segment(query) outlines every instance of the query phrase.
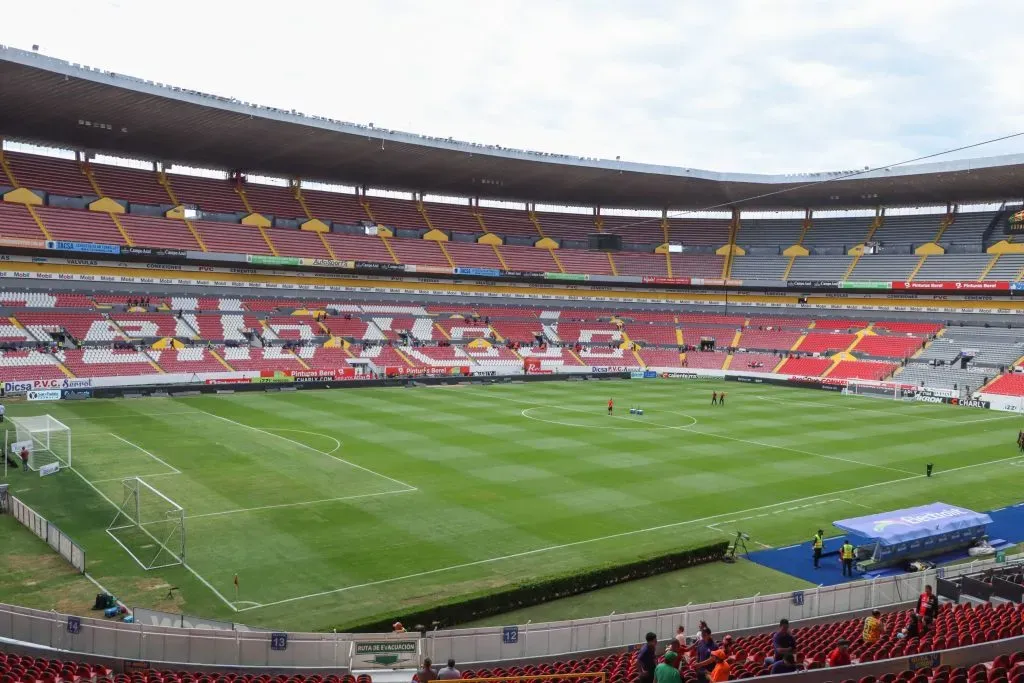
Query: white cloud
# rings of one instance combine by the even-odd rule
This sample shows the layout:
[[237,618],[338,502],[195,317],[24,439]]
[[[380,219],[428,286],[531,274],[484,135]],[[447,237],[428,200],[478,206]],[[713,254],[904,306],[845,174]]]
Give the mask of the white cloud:
[[[70,0],[39,0],[6,9],[0,42],[26,48],[37,42],[44,53],[146,78],[304,112],[433,135],[546,151],[729,171],[782,172],[845,169],[892,162],[1024,128],[1024,100],[1013,28],[1024,23],[1024,3],[1012,0],[965,3],[952,0],[863,0],[858,3],[784,0],[496,0],[384,1],[304,0],[240,4],[219,0],[180,0],[174,3],[116,0],[92,5],[84,20],[81,3]],[[1024,145],[1017,141],[960,155],[973,156],[1021,151]]]

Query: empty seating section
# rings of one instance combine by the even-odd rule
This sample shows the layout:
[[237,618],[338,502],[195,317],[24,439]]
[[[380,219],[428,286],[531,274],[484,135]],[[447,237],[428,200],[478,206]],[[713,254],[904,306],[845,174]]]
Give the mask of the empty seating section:
[[135,245],[154,247],[173,248],[191,250],[200,250],[200,246],[184,221],[125,214],[118,217],[120,222]]
[[729,366],[731,371],[770,373],[781,361],[778,355],[766,353],[735,353]]
[[992,258],[989,254],[961,254],[957,253],[938,256],[929,256],[915,276],[914,281],[947,280],[965,280],[974,281],[979,280],[982,273]]
[[957,245],[964,246],[976,251],[982,251],[982,239],[986,230],[998,214],[993,211],[982,211],[980,212],[966,212],[956,214],[954,221],[945,231],[939,241],[942,246]]
[[482,230],[479,222],[473,214],[474,208],[464,204],[433,203],[428,201],[423,205],[435,229],[465,233],[478,233]]
[[160,184],[156,172],[151,170],[147,171],[128,168],[93,162],[90,167],[97,182],[105,196],[135,203],[159,206],[171,205],[171,200],[165,188]]
[[720,278],[722,274],[723,262],[724,257],[711,254],[688,254],[672,253],[671,257],[672,275],[676,277]]
[[441,320],[436,323],[441,329],[445,337],[455,341],[466,340],[470,340],[478,338],[489,338],[493,336],[493,332],[488,325],[481,322],[476,322],[469,320],[447,319],[449,320]]
[[[372,318],[372,325],[368,326],[363,334],[363,338],[369,340],[397,339],[400,332],[408,334],[413,338],[420,341],[431,341],[440,337],[431,318],[416,318],[408,316],[396,317],[377,316]],[[357,336],[345,333],[338,336]],[[326,321],[327,326],[331,327],[331,321]]]
[[303,340],[307,341],[326,336],[325,328],[308,316],[277,316],[268,318],[263,321],[265,328],[270,330],[276,338],[287,340]]
[[626,333],[631,341],[640,343],[641,345],[678,346],[679,344],[677,333],[677,329],[673,326],[650,324],[647,325],[641,323],[637,324],[631,324],[626,327]]
[[39,312],[18,312],[16,317],[36,338],[44,341],[50,339],[49,333],[64,330],[74,338],[85,341],[108,342],[125,338],[111,322],[97,313]]
[[557,254],[558,258],[566,273],[578,273],[608,275],[612,274],[611,265],[607,254],[600,252],[594,252],[579,250],[572,250],[560,249]]
[[338,259],[347,259],[381,263],[393,263],[394,261],[389,252],[383,238],[374,236],[366,236],[332,233],[325,236],[333,252]]
[[832,364],[831,360],[823,358],[788,358],[777,371],[782,374],[786,374],[806,376],[817,376],[826,371]]
[[1024,337],[1019,330],[1011,329],[957,326],[947,327],[945,335],[934,340],[918,358],[923,361],[936,359],[950,364],[958,359],[962,352],[973,353],[972,367],[979,365],[994,368],[1013,365],[1024,353]]
[[360,202],[358,197],[352,194],[303,189],[303,198],[312,215],[326,223],[336,222],[349,225],[355,225],[365,222],[369,222],[369,217]]
[[44,240],[45,236],[25,206],[17,204],[6,203],[0,200],[0,237],[39,240]]
[[175,194],[181,203],[196,205],[201,211],[208,212],[229,214],[234,213],[244,214],[248,213],[244,204],[234,185],[234,181],[227,179],[213,179],[175,173],[172,169],[168,174],[168,178]]
[[843,360],[838,363],[828,376],[837,379],[858,379],[878,381],[885,379],[895,371],[897,364],[869,361],[855,361]]
[[877,331],[885,331],[898,334],[933,335],[939,332],[943,327],[940,323],[918,322],[888,321],[880,321],[873,324],[873,328]]
[[124,244],[125,240],[108,214],[82,210],[58,209],[47,207],[35,207],[35,210],[52,237],[58,240],[62,240],[111,244]]
[[864,355],[881,358],[894,358],[899,359],[908,358],[923,348],[926,339],[922,337],[895,335],[864,335],[853,348],[851,352],[858,356]]
[[569,349],[547,346],[549,347],[524,347],[519,350],[519,354],[524,357],[536,358],[540,360],[542,368],[554,367],[565,365],[578,366],[583,364],[573,354]]
[[450,265],[436,242],[426,240],[392,239],[390,243],[400,263],[424,266],[432,266],[449,269]]
[[[0,324],[0,342],[16,342],[21,343],[26,342],[35,341],[28,333],[25,329],[11,324]],[[4,320],[0,317],[0,321]]]
[[1014,396],[1024,396],[1024,373],[1015,373],[1005,374],[999,377],[985,387],[985,392],[995,394]]
[[796,329],[806,329],[811,326],[812,320],[808,318],[801,318],[785,316],[756,316],[748,319],[749,326],[754,327],[795,330]]
[[865,217],[820,218],[813,218],[811,228],[807,231],[802,244],[813,252],[817,249],[842,249],[844,253],[855,245],[863,243],[869,232],[873,217]]
[[664,277],[668,276],[666,255],[661,254],[622,251],[613,254],[618,274],[623,276],[631,275]]
[[208,349],[197,347],[177,350],[173,349],[165,350],[154,350],[148,351],[148,355],[167,373],[200,373],[223,372],[228,370]]
[[591,366],[617,366],[635,368],[640,368],[640,364],[636,356],[632,351],[618,348],[598,347],[581,349],[577,354],[584,363]]
[[852,261],[853,257],[849,256],[813,256],[797,257],[794,261],[787,279],[792,280],[823,280],[827,281],[842,280]]
[[372,336],[368,334],[369,324],[358,318],[329,317],[319,323],[328,330],[331,335],[341,337],[359,340],[377,337],[378,339],[381,335],[377,334]]
[[679,323],[690,324],[725,325],[735,328],[741,327],[745,324],[746,318],[742,316],[730,316],[714,314],[680,312],[676,316]]
[[40,292],[22,292],[0,291],[0,305],[13,307],[34,308],[93,308],[93,301],[84,295],[68,294],[55,294]]
[[790,257],[782,256],[759,256],[749,255],[747,256],[738,256],[733,259],[730,274],[732,278],[743,280],[782,280],[790,261]]
[[72,197],[95,196],[95,192],[76,160],[5,151],[4,156],[15,178],[24,188]]
[[759,350],[790,351],[802,335],[799,331],[783,330],[774,329],[770,330],[753,328],[744,329],[739,342],[739,348]]
[[240,347],[223,347],[217,351],[227,363],[236,370],[243,371],[263,371],[284,370],[301,371],[305,369],[296,356],[290,351],[275,347],[258,348]]
[[267,229],[266,233],[275,247],[279,255],[315,258],[331,258],[317,233],[295,229],[282,228]]
[[558,338],[563,342],[572,344],[576,343],[602,345],[606,346],[611,343],[617,343],[622,341],[622,334],[617,325],[611,323],[593,322],[559,322],[556,327]]
[[644,348],[638,351],[641,359],[647,367],[681,367],[681,354],[676,350],[653,348]]
[[425,230],[429,227],[413,201],[373,196],[365,198],[370,207],[370,211],[378,223],[397,228],[408,229]]
[[478,211],[489,231],[502,235],[517,235],[530,236],[539,238],[540,235],[525,209],[518,210],[484,207],[479,207]]
[[247,328],[246,317],[241,314],[210,314],[206,313],[198,314],[184,313],[183,318],[197,331],[200,338],[205,340],[220,341],[240,341],[244,340],[243,330]]
[[1024,275],[1024,254],[1003,254],[996,262],[989,272],[985,276],[984,280],[998,280],[1015,281],[1020,280],[1022,275]]
[[498,335],[503,339],[510,341],[522,343],[533,343],[537,335],[542,334],[542,327],[540,321],[492,321],[492,326]]
[[313,370],[332,370],[341,369],[352,365],[348,362],[352,357],[347,350],[339,348],[311,347],[307,346],[300,349],[299,354],[305,363]]
[[699,346],[702,340],[706,338],[714,339],[716,347],[720,347],[724,348],[730,346],[736,334],[737,330],[732,328],[722,327],[703,326],[684,324],[682,327],[682,335],[685,344],[692,346]]
[[962,391],[976,390],[986,383],[987,379],[991,379],[993,371],[988,369],[987,374],[971,369],[961,369],[957,366],[943,365],[935,366],[923,363],[908,363],[894,378],[901,383],[921,386]]
[[478,364],[489,366],[522,366],[522,358],[513,351],[505,347],[492,345],[484,348],[476,348],[464,347],[459,350]]
[[852,281],[891,280],[906,280],[915,269],[921,257],[914,255],[895,255],[879,254],[873,255],[869,254],[861,257],[847,279]]
[[56,353],[58,358],[76,377],[134,376],[160,373],[145,353],[137,351],[102,348],[72,349]]
[[797,243],[803,230],[804,219],[800,218],[790,219],[741,219],[740,228],[736,238],[736,243],[748,251],[752,250],[756,253],[768,253],[772,250],[781,250]]
[[924,243],[931,242],[938,232],[943,215],[931,214],[886,216],[881,227],[872,236],[872,240],[881,244],[883,252],[890,253],[894,252],[907,253]]
[[847,319],[829,318],[823,318],[814,322],[814,330],[846,331],[864,329],[869,325],[868,321]]
[[566,238],[576,240],[586,240],[589,235],[598,232],[594,216],[585,214],[543,212],[536,212],[536,217],[545,235],[557,239]]
[[558,266],[555,262],[549,250],[522,246],[504,245],[499,247],[503,257],[510,269],[531,272],[559,272]]
[[244,185],[246,196],[253,211],[268,217],[272,216],[277,218],[306,220],[307,216],[293,194],[294,190],[288,187],[249,182]]
[[9,381],[45,379],[59,379],[65,376],[61,370],[55,357],[48,353],[41,353],[35,350],[26,349],[14,351],[0,351],[0,380]]
[[705,369],[712,369],[717,370],[723,368],[725,361],[728,356],[725,352],[706,352],[693,350],[686,353],[684,360],[684,366],[688,368]]
[[651,245],[659,245],[665,242],[662,226],[662,219],[658,217],[642,216],[603,216],[602,233],[621,234],[624,242]]
[[457,267],[472,267],[502,269],[502,265],[493,247],[489,245],[457,242],[446,242],[445,248]]
[[118,313],[111,315],[111,319],[118,325],[128,338],[135,339],[170,337],[185,337],[190,338],[196,334],[184,318],[178,318],[170,314],[150,314]]
[[218,223],[205,221],[195,221],[194,226],[209,251],[229,253],[264,254],[271,254],[269,246],[263,238],[259,229],[254,227],[235,224]]
[[358,355],[361,358],[367,359],[380,369],[391,367],[401,368],[422,367],[415,359],[408,356],[403,357],[393,348],[389,346],[374,346],[372,347],[365,347],[360,350]]
[[669,236],[671,242],[680,242],[685,246],[709,246],[717,248],[728,243],[729,231],[731,221],[727,219],[679,218],[669,218]]
[[846,350],[856,339],[855,334],[835,333],[821,333],[811,332],[806,335],[797,348],[798,351],[805,353],[835,353]]

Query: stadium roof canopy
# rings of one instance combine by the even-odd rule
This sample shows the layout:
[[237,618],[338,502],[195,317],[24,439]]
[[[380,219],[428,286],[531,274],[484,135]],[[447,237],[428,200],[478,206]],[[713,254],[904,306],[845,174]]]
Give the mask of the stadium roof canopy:
[[427,193],[571,205],[682,210],[736,205],[746,209],[820,209],[999,201],[1020,198],[1024,191],[1024,154],[898,167],[841,179],[845,172],[778,175],[731,173],[528,152],[380,129],[256,105],[94,69],[0,45],[0,136],[32,142],[187,165],[243,170],[247,172]]

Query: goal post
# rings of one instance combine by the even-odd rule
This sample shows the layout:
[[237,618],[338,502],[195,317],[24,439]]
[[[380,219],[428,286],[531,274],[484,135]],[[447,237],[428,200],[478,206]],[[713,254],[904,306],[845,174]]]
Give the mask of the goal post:
[[13,417],[9,420],[15,428],[15,440],[10,445],[11,454],[20,462],[19,454],[24,446],[29,453],[28,465],[31,470],[36,471],[56,463],[58,468],[70,468],[72,464],[72,450],[71,429],[55,418],[48,415],[25,417]]
[[122,500],[117,513],[107,528],[107,532],[143,569],[149,570],[185,564],[186,537],[185,512],[182,507],[165,495],[138,477],[122,479]]
[[917,392],[917,387],[890,381],[879,381],[852,379],[847,381],[842,393],[846,395],[862,396],[898,400],[913,400]]

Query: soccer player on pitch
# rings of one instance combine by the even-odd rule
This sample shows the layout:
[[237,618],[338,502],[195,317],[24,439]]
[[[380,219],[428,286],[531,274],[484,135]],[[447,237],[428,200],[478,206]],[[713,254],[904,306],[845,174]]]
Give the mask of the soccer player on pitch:
[[610,417],[613,413],[613,399],[609,398],[607,407],[608,413]]
[[712,400],[711,404],[713,405],[717,405],[718,403],[718,396],[717,391],[713,391]]

